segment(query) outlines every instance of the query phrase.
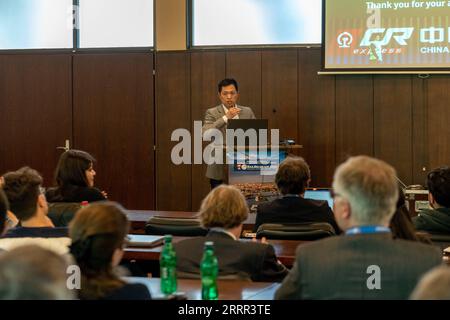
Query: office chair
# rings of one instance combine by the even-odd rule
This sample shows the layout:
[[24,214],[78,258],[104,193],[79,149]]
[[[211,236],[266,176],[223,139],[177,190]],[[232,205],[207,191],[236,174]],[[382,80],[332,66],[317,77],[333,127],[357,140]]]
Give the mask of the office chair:
[[157,235],[161,235],[170,234],[176,236],[204,236],[207,234],[208,230],[202,227],[199,220],[195,218],[176,218],[155,216],[150,218],[146,224],[145,229],[146,234]]
[[256,236],[258,238],[264,237],[268,239],[293,240],[316,240],[335,235],[336,234],[334,228],[328,223],[321,222],[319,223],[294,223],[276,224],[268,223],[260,225],[257,231]]
[[76,213],[81,207],[81,203],[65,202],[56,202],[52,203],[48,203],[49,210],[48,212],[48,216],[52,221],[55,227],[67,227],[70,222],[74,217]]

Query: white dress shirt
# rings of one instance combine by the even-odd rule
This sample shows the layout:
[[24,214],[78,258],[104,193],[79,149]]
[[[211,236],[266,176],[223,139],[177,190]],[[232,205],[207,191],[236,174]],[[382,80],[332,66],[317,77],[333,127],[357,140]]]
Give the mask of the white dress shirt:
[[[228,110],[222,103],[222,106],[224,110],[225,114],[229,111]],[[224,114],[223,119],[226,124],[228,121],[228,119],[226,115],[225,116]],[[236,116],[231,119],[239,119],[239,115],[236,115]]]

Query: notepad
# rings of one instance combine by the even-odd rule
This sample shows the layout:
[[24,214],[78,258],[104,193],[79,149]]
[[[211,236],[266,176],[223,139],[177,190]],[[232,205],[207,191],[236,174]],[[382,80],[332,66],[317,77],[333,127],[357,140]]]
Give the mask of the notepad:
[[142,235],[129,234],[127,237],[128,243],[129,246],[134,247],[155,247],[163,244],[164,240],[164,236]]

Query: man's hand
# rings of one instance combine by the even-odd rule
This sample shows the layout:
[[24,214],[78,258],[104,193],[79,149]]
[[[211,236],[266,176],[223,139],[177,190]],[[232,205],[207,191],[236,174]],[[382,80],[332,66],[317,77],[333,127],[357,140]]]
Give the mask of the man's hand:
[[229,119],[231,119],[235,117],[237,115],[239,115],[240,111],[240,109],[236,107],[233,107],[227,110],[229,111],[226,113],[226,117]]

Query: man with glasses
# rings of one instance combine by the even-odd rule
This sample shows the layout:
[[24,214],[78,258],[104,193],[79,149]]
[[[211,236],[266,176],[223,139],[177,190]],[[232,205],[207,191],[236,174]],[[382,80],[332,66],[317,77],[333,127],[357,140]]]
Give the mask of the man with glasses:
[[[237,101],[239,97],[237,80],[233,79],[224,79],[218,83],[218,96],[221,102],[221,104],[206,111],[205,117],[202,129],[203,133],[210,129],[217,129],[221,131],[224,144],[226,137],[226,130],[229,119],[255,119],[255,116],[251,108],[237,105]],[[210,179],[211,190],[212,189],[223,183],[224,177],[224,167],[220,164],[209,164],[207,168],[206,177]]]
[[413,221],[417,230],[423,230],[431,233],[450,234],[450,167],[441,167],[433,170],[427,175],[427,185],[429,192],[429,202],[432,209],[428,210],[424,210],[419,213],[418,216],[413,218]]
[[437,247],[399,239],[394,240],[388,226],[395,210],[398,196],[398,189],[395,169],[383,161],[365,156],[358,156],[349,159],[338,167],[335,173],[333,182],[334,196],[334,213],[337,224],[346,234],[314,242],[298,249],[294,266],[276,293],[276,299],[408,299],[421,275],[442,262],[441,252]]
[[60,253],[64,253],[68,251],[67,246],[70,242],[67,228],[55,228],[52,222],[47,216],[48,210],[47,202],[44,194],[44,190],[41,186],[43,180],[37,171],[28,167],[24,167],[16,171],[6,173],[3,177],[4,181],[3,189],[9,202],[11,211],[19,219],[19,226],[8,230],[3,239],[0,240],[0,248],[7,250],[19,245],[31,243],[36,244],[42,243],[43,247],[48,247]]

